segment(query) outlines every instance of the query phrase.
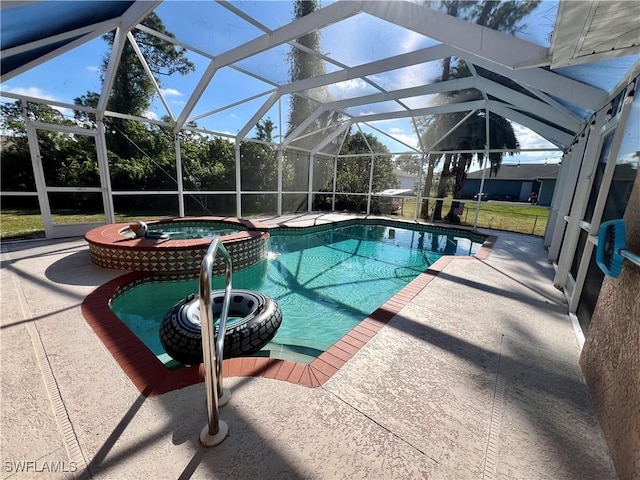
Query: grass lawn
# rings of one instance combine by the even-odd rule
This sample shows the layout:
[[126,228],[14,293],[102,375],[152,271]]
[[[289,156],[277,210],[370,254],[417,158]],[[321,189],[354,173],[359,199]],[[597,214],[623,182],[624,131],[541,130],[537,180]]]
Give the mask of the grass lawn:
[[4,239],[18,237],[33,237],[44,236],[44,225],[39,211],[2,210],[0,214],[0,229],[1,231],[0,238]]
[[[518,203],[496,203],[490,202],[482,202],[478,218],[478,227],[482,227],[543,236],[546,226],[550,210],[546,207],[534,206]],[[463,212],[460,217],[463,225],[473,226],[475,217],[476,203],[467,201]],[[402,217],[413,220],[416,207],[415,199],[405,199],[402,209]],[[451,205],[451,198],[444,201],[442,212],[444,216],[449,210]],[[430,201],[430,207],[434,204]]]
[[[482,202],[478,220],[478,227],[482,227],[538,235],[543,235],[546,227],[549,212],[548,208],[528,205],[486,202]],[[44,237],[44,228],[41,216],[38,210],[1,210],[0,218],[1,239],[18,238],[31,238]],[[86,223],[97,223],[104,222],[104,213],[86,214],[79,214],[75,212],[53,214],[53,224]],[[475,202],[467,202],[460,218],[463,225],[472,226],[475,218]],[[123,222],[141,219],[165,218],[168,215],[150,216],[143,213],[135,214],[116,214],[116,222]],[[416,202],[414,198],[405,198],[402,207],[401,217],[413,220],[416,207]],[[444,200],[443,214],[448,213],[451,203],[451,199]]]
[[[19,238],[33,238],[44,237],[44,226],[40,212],[37,210],[3,210],[0,213],[0,228],[1,232],[0,239]],[[104,213],[82,214],[75,212],[69,212],[65,213],[57,213],[52,215],[54,225],[81,223],[103,223],[105,219]],[[116,222],[124,222],[132,220],[162,218],[167,216],[150,216],[143,214],[136,215],[132,214],[116,214]]]

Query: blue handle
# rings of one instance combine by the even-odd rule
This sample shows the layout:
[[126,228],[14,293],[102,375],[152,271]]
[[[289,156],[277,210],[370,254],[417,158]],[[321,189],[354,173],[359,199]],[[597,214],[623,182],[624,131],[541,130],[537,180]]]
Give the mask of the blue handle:
[[640,267],[640,257],[626,249],[626,228],[623,220],[619,219],[602,223],[599,230],[598,237],[598,245],[596,255],[596,261],[601,270],[607,275],[614,278],[618,278],[622,270],[624,258],[628,260]]

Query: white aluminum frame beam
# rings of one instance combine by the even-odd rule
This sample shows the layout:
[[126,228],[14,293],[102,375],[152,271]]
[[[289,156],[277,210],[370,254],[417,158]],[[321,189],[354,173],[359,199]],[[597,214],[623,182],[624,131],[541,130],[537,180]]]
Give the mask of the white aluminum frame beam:
[[[252,117],[238,133],[235,138],[236,142],[242,141],[251,130],[257,123],[269,110],[277,102],[280,97],[279,91],[273,92],[267,100],[257,111]],[[178,124],[176,124],[176,129],[178,128]]]
[[345,122],[340,126],[333,132],[326,137],[311,150],[310,154],[313,155],[320,153],[321,150],[332,141],[344,132],[348,130],[354,123],[350,120]]
[[509,103],[518,109],[535,115],[573,132],[574,134],[581,130],[584,126],[584,121],[574,119],[571,115],[565,114],[540,101],[535,99],[483,77],[478,77],[476,80],[476,88]]
[[162,2],[159,0],[154,0],[152,1],[137,1],[120,17],[120,24],[117,29],[115,35],[111,53],[105,74],[99,101],[97,108],[97,120],[102,120],[104,115],[114,81],[118,66],[120,62],[121,55],[124,48],[127,34]]
[[565,132],[545,123],[532,118],[520,112],[513,110],[503,103],[492,101],[487,102],[490,111],[503,117],[509,119],[529,128],[554,144],[563,149],[569,146],[573,141],[574,135]]
[[575,252],[581,230],[580,225],[584,215],[592,186],[593,176],[599,157],[604,137],[611,132],[611,128],[602,133],[602,127],[607,125],[605,120],[606,114],[603,110],[596,114],[594,125],[586,143],[585,152],[581,161],[580,174],[575,184],[575,191],[573,196],[559,256],[554,281],[554,287],[565,289],[574,256],[583,252]]
[[[608,198],[617,162],[620,146],[625,135],[625,128],[633,104],[633,96],[627,94],[623,102],[622,110],[618,117],[613,121],[615,130],[600,185],[596,201],[590,221],[584,219],[580,223],[580,228],[588,233],[590,239],[595,238],[596,242],[586,241],[575,280],[575,284],[569,302],[569,312],[577,312],[578,305],[585,282],[594,246],[597,245],[597,238],[603,214]],[[610,129],[603,132],[601,144],[602,151],[604,140]],[[598,164],[600,161],[601,151],[598,155]],[[582,253],[577,250],[576,255]]]
[[365,115],[352,117],[353,121],[360,123],[371,122],[417,116],[423,116],[462,112],[485,108],[486,101],[482,100],[474,101],[456,104],[450,104],[432,107],[427,107],[410,111],[387,112],[387,113]]
[[194,122],[198,120],[234,107],[247,103],[256,99],[267,95],[272,94],[278,90],[276,89],[272,89],[267,91],[263,92],[233,103],[224,106],[207,112],[196,116],[189,119],[188,122]]
[[42,165],[38,139],[36,130],[28,114],[27,101],[22,101],[23,116],[25,120],[25,126],[30,155],[40,210],[46,237],[51,239],[53,235],[53,223],[46,188],[46,182]]
[[431,153],[436,146],[446,138],[450,135],[465,122],[478,111],[478,109],[474,109],[467,114],[448,131],[443,135],[435,142],[429,146],[429,150],[425,150],[425,154]]
[[112,47],[104,78],[99,100],[97,106],[97,121],[103,121],[110,94],[115,78],[116,72],[120,62],[121,57],[125,44],[127,31],[119,27],[115,33]]
[[182,47],[186,49],[191,52],[196,53],[210,60],[214,60],[215,56],[200,49],[184,42],[179,39],[163,34],[144,25],[139,24],[134,28],[136,29],[156,37],[163,40],[168,43]]
[[549,49],[501,32],[463,20],[415,3],[395,1],[392,6],[387,2],[374,2],[368,1],[363,3],[363,11],[369,14],[390,22],[407,29],[447,44],[452,45],[476,57],[485,58],[508,68],[513,69],[546,66],[550,64],[550,58]]
[[[334,124],[330,124],[326,126],[299,136],[293,140],[298,141],[310,136],[323,132],[330,129],[335,128],[344,122],[340,121]],[[303,151],[308,151],[301,147],[293,146],[289,144],[287,147],[282,146],[282,144],[279,146],[282,148],[290,148],[297,149]]]
[[[474,87],[474,81],[473,77],[467,77],[465,78],[452,80],[398,90],[388,91],[321,104],[316,110],[285,138],[283,145],[287,145],[296,139],[298,135],[302,132],[318,118],[324,111],[340,110],[354,106],[390,101],[424,95],[460,90]],[[320,77],[313,77],[316,79]]]
[[459,90],[474,88],[476,84],[474,77],[463,78],[414,87],[390,91],[385,93],[379,93],[326,103],[323,106],[323,110],[340,110],[351,107],[383,102],[431,94],[442,93]]
[[106,224],[115,223],[115,211],[113,199],[113,191],[112,186],[105,135],[105,127],[103,121],[95,122],[98,133],[96,136],[96,150],[99,167],[99,171],[105,216]]
[[143,54],[131,32],[127,32],[127,37],[139,60],[140,61],[147,76],[152,83],[160,99],[168,114],[172,121],[175,121],[175,118],[172,113],[167,102],[162,93],[161,89],[156,80]]
[[95,129],[84,129],[80,127],[68,125],[49,124],[47,123],[35,120],[32,120],[30,123],[35,129],[57,132],[94,137],[98,136],[98,131]]
[[571,79],[542,68],[534,68],[519,70],[511,70],[496,62],[475,56],[457,48],[450,46],[453,55],[475,65],[508,78],[521,84],[532,87],[586,109],[596,111],[607,102],[609,96],[608,92]]
[[281,146],[285,148],[294,140],[296,140],[301,133],[308,127],[326,110],[324,107],[327,104],[320,104],[314,112],[313,112],[302,122],[281,142]]
[[[440,59],[452,54],[449,47],[443,44],[429,47],[412,52],[365,64],[359,66],[306,79],[284,85],[277,90],[280,97],[309,89],[317,88],[374,74]],[[248,121],[242,131],[248,128],[242,137],[244,138],[262,116],[255,115],[252,119]],[[203,114],[188,120],[194,121],[208,115]],[[180,115],[174,128],[180,129]],[[216,110],[220,111],[232,105]]]
[[[398,139],[380,129],[375,126],[368,123],[364,123],[362,124],[372,129],[387,137],[397,143],[406,147],[410,149],[410,151],[416,154],[424,153],[421,150],[404,142],[404,141]],[[419,135],[415,138],[421,143]],[[416,123],[412,116],[412,120],[414,120],[414,124]],[[380,154],[380,152],[377,153]]]
[[361,2],[355,0],[347,2],[337,2],[325,7],[275,30],[269,34],[263,35],[217,56],[208,66],[191,96],[187,101],[183,110],[176,123],[176,128],[180,129],[195,107],[215,74],[218,70],[251,56],[265,51],[281,44],[286,43],[299,37],[350,17],[361,12]]
[[568,115],[578,122],[586,123],[586,120],[561,104],[557,101],[545,93],[536,88],[516,82],[522,87],[534,95],[539,99],[564,114]]
[[439,60],[454,54],[454,50],[447,45],[443,44],[425,48],[411,52],[364,64],[351,68],[313,77],[288,84],[281,87],[281,91],[282,95],[289,94],[305,90],[333,84],[375,74],[398,69],[427,62]]
[[96,112],[95,108],[86,106],[69,104],[67,103],[49,99],[44,99],[0,90],[0,96],[3,97],[10,98],[18,100],[25,100],[28,102],[36,103],[46,105],[53,106],[92,113]]
[[149,118],[115,112],[107,110],[104,113],[105,116],[110,117],[119,118],[136,121],[144,123],[148,123],[170,128],[173,126],[171,123],[158,120],[151,119]]

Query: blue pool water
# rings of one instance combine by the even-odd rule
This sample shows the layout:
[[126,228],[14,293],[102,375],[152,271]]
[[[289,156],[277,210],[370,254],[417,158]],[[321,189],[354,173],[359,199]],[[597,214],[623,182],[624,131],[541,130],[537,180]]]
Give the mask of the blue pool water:
[[[167,234],[171,240],[197,239],[202,238],[215,238],[247,230],[246,229],[219,222],[195,222],[191,223],[187,222],[158,222],[148,224],[148,230],[151,232],[157,232]],[[124,234],[134,238],[135,233],[128,229]]]
[[[481,246],[481,238],[466,238],[460,234],[409,230],[392,227],[365,225],[353,225],[329,229],[320,229],[311,233],[285,232],[272,232],[269,256],[268,260],[233,274],[233,287],[259,291],[273,297],[280,304],[283,314],[283,322],[276,336],[263,350],[272,357],[285,358],[307,363],[338,340],[346,333],[400,290],[443,255],[474,255]],[[154,279],[131,288],[112,300],[111,308],[142,340],[160,359],[168,363],[170,359],[161,346],[158,333],[161,320],[170,307],[189,294],[198,291],[198,279],[164,282]],[[213,288],[224,288],[223,276],[214,278]]]

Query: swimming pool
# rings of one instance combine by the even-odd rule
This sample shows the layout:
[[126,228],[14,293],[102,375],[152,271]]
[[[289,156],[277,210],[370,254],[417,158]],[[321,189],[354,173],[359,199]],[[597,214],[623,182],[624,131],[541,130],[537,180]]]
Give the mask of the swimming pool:
[[[274,298],[281,306],[284,319],[276,337],[258,354],[307,364],[328,348],[366,317],[393,296],[443,255],[474,255],[482,245],[483,237],[467,233],[443,230],[415,229],[357,223],[352,225],[294,229],[271,229],[270,249],[266,260],[233,274],[233,288],[259,291]],[[163,317],[173,304],[198,290],[197,279],[175,279],[167,281],[154,276],[138,280],[125,288],[111,300],[110,308],[167,367],[176,365],[160,345],[158,331]],[[215,277],[212,288],[224,288],[223,277]]]

